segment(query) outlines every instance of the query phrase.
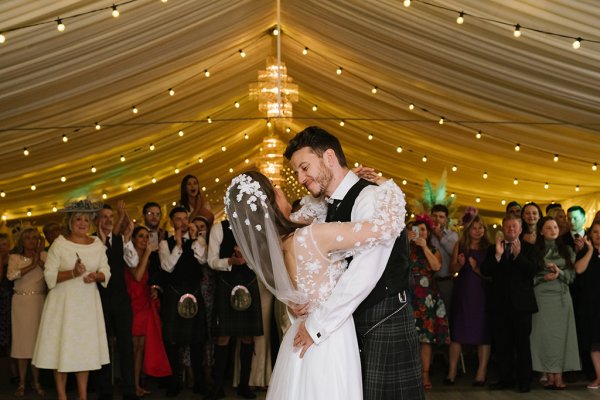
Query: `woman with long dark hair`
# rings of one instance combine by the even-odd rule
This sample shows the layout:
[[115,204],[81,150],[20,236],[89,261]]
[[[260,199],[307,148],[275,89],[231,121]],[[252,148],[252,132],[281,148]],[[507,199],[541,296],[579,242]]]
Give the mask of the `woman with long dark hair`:
[[522,231],[520,239],[534,245],[536,241],[537,231],[537,224],[541,217],[542,219],[542,211],[538,204],[534,202],[528,202],[522,209],[521,215],[522,221]]
[[188,174],[182,180],[180,188],[180,199],[179,203],[188,211],[189,215],[188,217],[189,221],[193,221],[198,216],[202,216],[206,218],[211,225],[214,220],[214,215],[210,210],[208,202],[204,198],[201,192],[198,179],[197,177]]

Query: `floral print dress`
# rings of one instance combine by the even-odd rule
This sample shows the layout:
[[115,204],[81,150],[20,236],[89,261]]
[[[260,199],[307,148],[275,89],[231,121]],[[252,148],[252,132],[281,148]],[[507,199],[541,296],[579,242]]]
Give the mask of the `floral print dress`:
[[[414,291],[412,301],[416,325],[417,335],[421,343],[442,344],[450,344],[448,322],[445,305],[439,293],[436,282],[433,277],[435,272],[431,269],[422,249],[411,244],[411,251],[409,261],[414,279]],[[431,252],[435,253],[437,249],[433,248]]]

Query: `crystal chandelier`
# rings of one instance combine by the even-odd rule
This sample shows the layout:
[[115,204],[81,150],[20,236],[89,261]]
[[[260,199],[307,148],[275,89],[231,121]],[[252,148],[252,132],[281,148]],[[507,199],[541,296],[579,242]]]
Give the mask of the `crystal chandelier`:
[[283,154],[285,150],[286,146],[277,136],[267,136],[263,138],[261,149],[258,156],[257,164],[258,170],[271,180],[274,185],[281,187],[285,181],[281,174],[283,168],[284,160]]
[[250,85],[250,99],[258,99],[259,107],[259,111],[264,112],[268,118],[272,118],[279,117],[288,118],[292,117],[292,103],[298,101],[298,85],[292,83],[293,79],[287,75],[287,68],[283,62],[278,66],[276,57],[268,57],[266,69],[258,71],[258,82],[254,83]]

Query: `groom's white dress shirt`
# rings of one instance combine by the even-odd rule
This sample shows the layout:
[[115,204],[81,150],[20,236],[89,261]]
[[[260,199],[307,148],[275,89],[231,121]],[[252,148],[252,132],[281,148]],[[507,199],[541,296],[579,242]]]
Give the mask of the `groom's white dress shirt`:
[[[384,272],[388,260],[392,251],[394,240],[390,240],[362,252],[354,257],[347,270],[342,275],[328,300],[316,310],[310,312],[305,324],[307,330],[315,344],[319,344],[343,324],[346,319],[351,316],[358,306],[371,292]],[[359,194],[354,204],[351,215],[351,221],[368,220],[374,216],[376,200],[375,195],[375,186],[367,186]],[[359,181],[359,177],[350,170],[330,198],[342,200],[355,183]]]

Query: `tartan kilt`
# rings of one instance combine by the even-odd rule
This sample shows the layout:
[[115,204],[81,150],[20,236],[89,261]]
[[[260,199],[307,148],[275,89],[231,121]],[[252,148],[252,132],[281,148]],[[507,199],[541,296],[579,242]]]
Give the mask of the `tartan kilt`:
[[[363,391],[365,400],[419,400],[425,398],[422,379],[420,352],[420,345],[416,334],[416,330],[412,307],[409,300],[407,305],[399,312],[371,331],[366,337],[362,338],[363,348],[361,352],[361,359],[363,375]],[[355,325],[359,339],[371,327],[398,309],[401,305],[397,294],[386,298],[374,306],[354,316]]]
[[[242,267],[236,266],[229,272],[218,272],[216,280],[216,287],[214,299],[212,337],[227,336],[233,336],[237,337],[246,336],[263,336],[263,331],[262,314],[259,289],[256,275],[247,267]],[[230,304],[230,296],[232,289],[237,285],[243,285],[247,287],[251,295],[252,302],[249,308],[244,311],[238,311],[232,308]]]
[[207,328],[205,318],[205,306],[199,289],[195,294],[198,304],[198,313],[192,318],[182,318],[177,311],[177,306],[180,298],[186,291],[177,292],[169,285],[164,285],[164,292],[161,297],[160,315],[163,329],[163,340],[167,343],[175,343],[185,345],[193,343],[203,342],[206,338],[207,334]]

